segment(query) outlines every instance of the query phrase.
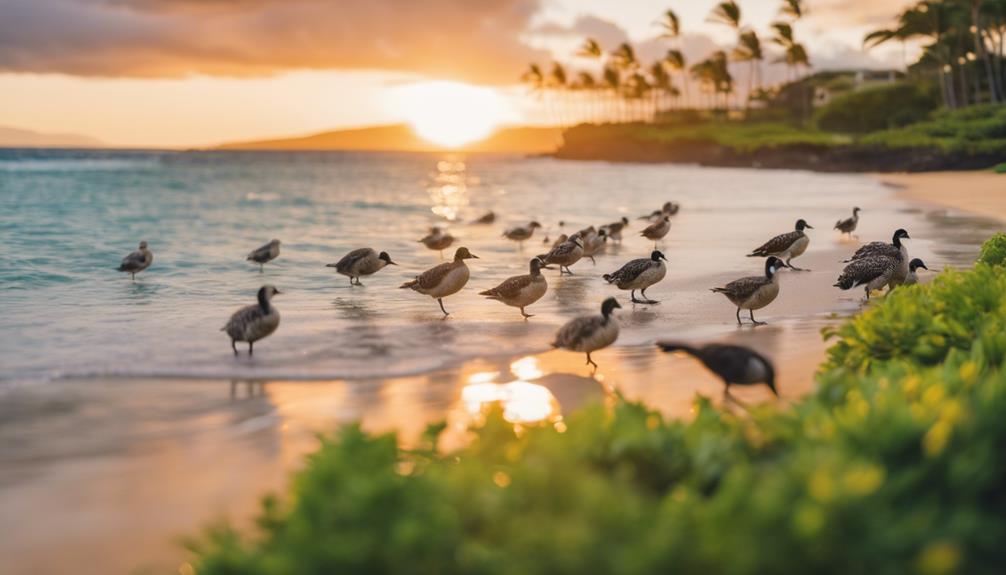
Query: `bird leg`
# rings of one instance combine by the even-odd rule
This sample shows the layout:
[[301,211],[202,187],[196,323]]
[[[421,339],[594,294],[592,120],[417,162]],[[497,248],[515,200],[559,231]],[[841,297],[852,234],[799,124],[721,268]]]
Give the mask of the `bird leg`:
[[134,283],[135,281],[135,273],[133,272],[131,272],[131,279]]
[[808,269],[802,268],[794,266],[789,261],[793,258],[788,258],[785,263],[785,265],[794,271],[811,271]]
[[521,315],[526,319],[534,316],[533,314],[529,314],[525,313],[525,312],[523,305],[520,309]]
[[587,360],[585,365],[588,365],[593,366],[593,371],[596,372],[598,365],[592,360],[590,352],[587,352],[586,356]]
[[253,342],[249,341],[249,356],[252,356],[253,354]]
[[264,273],[264,263],[260,263],[260,273]]
[[766,325],[766,322],[760,322],[754,319],[753,314],[753,310],[749,310],[750,318],[754,325]]
[[235,356],[239,355],[238,354],[238,350],[236,348],[236,341],[232,339],[232,349]]
[[641,290],[641,295],[645,298],[646,298],[643,303],[651,304],[655,304],[659,303],[658,301],[650,299],[645,295],[645,291],[646,287]]
[[633,303],[646,303],[636,299],[635,294],[635,290],[630,290],[630,298]]
[[738,325],[742,325],[742,321],[740,317],[740,313],[741,309],[739,306],[736,311],[736,316],[738,324]]
[[438,298],[438,302],[443,313],[444,313],[445,317],[451,315],[446,310],[444,307],[443,303],[442,298]]

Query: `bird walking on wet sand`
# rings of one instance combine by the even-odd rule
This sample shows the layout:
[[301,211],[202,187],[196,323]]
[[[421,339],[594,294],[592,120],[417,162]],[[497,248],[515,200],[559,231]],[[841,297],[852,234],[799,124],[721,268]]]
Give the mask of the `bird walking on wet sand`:
[[913,258],[909,264],[909,272],[903,284],[904,285],[914,285],[918,283],[917,269],[923,269],[930,270],[920,258]]
[[874,255],[859,258],[852,261],[845,267],[834,285],[844,291],[860,285],[864,286],[866,299],[869,300],[871,292],[888,286],[888,292],[895,287],[894,278],[900,265],[899,259],[888,255]]
[[431,297],[437,300],[445,317],[449,315],[443,304],[443,298],[458,292],[467,284],[471,273],[464,260],[479,257],[469,252],[467,247],[460,247],[456,251],[453,261],[440,264],[422,273],[413,280],[400,285],[400,289],[409,289]]
[[573,275],[573,273],[569,268],[580,260],[583,256],[584,250],[582,240],[578,234],[574,234],[568,240],[552,248],[548,253],[537,256],[546,266],[553,265],[559,265],[560,275],[565,274]]
[[424,244],[428,249],[440,252],[441,259],[443,259],[443,251],[451,246],[455,239],[450,233],[439,227],[432,227],[427,235],[417,241]]
[[537,257],[530,260],[529,266],[530,274],[510,277],[494,288],[478,293],[490,299],[498,301],[512,307],[518,307],[522,316],[526,319],[534,316],[525,312],[525,308],[540,299],[547,292],[547,282],[541,271],[543,264],[541,260]]
[[551,345],[555,348],[565,349],[570,351],[586,353],[587,365],[591,365],[596,372],[598,365],[591,359],[591,353],[609,346],[618,338],[619,328],[617,321],[612,317],[613,310],[621,307],[615,298],[609,297],[602,303],[600,316],[586,316],[573,319],[561,327]]
[[140,241],[137,250],[132,252],[123,258],[117,271],[131,273],[131,279],[135,282],[135,274],[147,269],[152,263],[153,259],[153,254],[148,248],[147,241]]
[[359,278],[363,276],[369,276],[389,265],[397,265],[390,257],[388,253],[383,251],[378,254],[373,248],[362,248],[351,251],[336,263],[327,264],[326,267],[336,268],[337,273],[349,277],[351,285],[361,285]]
[[614,242],[620,244],[622,240],[622,230],[629,225],[629,221],[626,217],[622,217],[619,221],[614,222],[604,225],[600,229],[605,231],[608,237]]
[[852,238],[852,234],[856,229],[858,225],[860,208],[858,207],[854,207],[852,217],[837,221],[833,229],[839,230],[843,234],[848,235]]
[[523,249],[523,242],[531,238],[535,229],[542,228],[541,224],[536,221],[532,221],[524,226],[517,226],[504,230],[503,236],[510,240],[518,242],[519,247]]
[[666,236],[669,231],[671,226],[669,216],[665,215],[658,221],[647,226],[640,234],[641,236],[654,241],[654,249],[656,249],[658,242]]
[[[666,276],[666,258],[659,250],[654,250],[649,258],[635,259],[627,263],[613,273],[602,275],[603,279],[610,284],[616,285],[619,289],[630,290],[630,298],[633,303],[655,304],[660,302],[647,298],[644,290],[661,281]],[[640,290],[644,300],[637,300],[635,296],[635,290]]]
[[736,316],[738,325],[742,324],[739,312],[743,309],[748,309],[751,321],[755,325],[764,325],[765,322],[756,321],[753,316],[753,311],[764,308],[775,300],[779,293],[779,279],[778,270],[787,265],[776,257],[772,256],[765,261],[765,272],[763,276],[752,276],[739,279],[731,282],[722,287],[712,288],[711,291],[725,295],[737,308]]
[[748,255],[748,257],[763,257],[774,256],[784,260],[787,267],[799,271],[806,271],[792,265],[791,260],[803,254],[809,245],[809,238],[803,230],[814,228],[803,219],[798,219],[795,225],[795,230],[784,234],[777,235]]
[[253,346],[255,342],[268,336],[276,330],[280,322],[280,313],[271,303],[272,297],[282,293],[273,286],[265,285],[258,290],[257,297],[258,303],[244,307],[233,314],[228,322],[221,330],[226,332],[231,339],[231,343],[234,354],[238,354],[235,342],[247,342],[249,355],[253,355]]
[[697,348],[686,343],[667,341],[659,341],[656,345],[665,352],[683,352],[696,358],[724,382],[724,395],[730,396],[730,385],[755,385],[761,383],[765,383],[775,396],[779,395],[775,385],[775,373],[772,363],[762,355],[746,347],[722,344],[708,344]]
[[264,271],[264,264],[278,257],[280,253],[280,246],[281,242],[277,239],[274,239],[249,253],[246,259],[253,262],[260,264],[260,272]]
[[902,284],[909,273],[909,265],[910,261],[907,248],[901,240],[911,239],[907,231],[903,229],[899,229],[894,232],[891,243],[875,241],[861,246],[852,257],[842,263],[849,263],[858,260],[878,256],[883,256],[895,259],[898,264],[890,278],[891,287]]

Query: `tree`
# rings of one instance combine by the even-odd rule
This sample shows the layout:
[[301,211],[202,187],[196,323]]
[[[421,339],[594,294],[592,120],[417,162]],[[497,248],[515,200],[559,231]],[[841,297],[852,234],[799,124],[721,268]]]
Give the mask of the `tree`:
[[685,105],[688,106],[687,62],[681,50],[677,49],[672,49],[667,51],[663,61],[669,70],[676,71],[681,75],[683,89],[685,97]]
[[751,96],[754,92],[756,87],[760,87],[761,63],[764,59],[764,55],[759,37],[754,30],[745,30],[739,35],[737,47],[732,51],[732,56],[735,61],[749,63],[749,77],[748,96],[747,100],[749,106],[751,101]]
[[794,21],[798,20],[804,16],[806,12],[805,11],[802,0],[784,0],[781,12],[784,15],[789,17]]
[[716,5],[709,16],[709,21],[724,24],[733,28],[736,30],[740,28],[741,14],[741,9],[735,0],[727,0]]

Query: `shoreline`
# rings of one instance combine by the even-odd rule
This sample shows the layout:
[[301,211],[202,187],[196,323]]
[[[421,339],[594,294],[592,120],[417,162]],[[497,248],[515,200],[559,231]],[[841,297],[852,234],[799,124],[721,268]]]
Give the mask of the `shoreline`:
[[989,170],[978,171],[915,173],[871,173],[871,177],[886,186],[893,188],[897,196],[909,201],[931,206],[947,208],[970,214],[990,218],[1006,224],[1006,176]]

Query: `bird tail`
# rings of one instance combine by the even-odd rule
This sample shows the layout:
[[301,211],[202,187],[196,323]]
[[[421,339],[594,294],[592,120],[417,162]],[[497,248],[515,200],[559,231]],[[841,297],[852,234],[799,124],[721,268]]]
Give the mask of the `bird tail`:
[[603,274],[602,277],[608,284],[612,283],[614,279],[611,274]]
[[120,266],[115,270],[122,272],[127,271],[127,270],[124,264],[120,264]]
[[399,286],[399,289],[414,289],[418,284],[418,280],[412,280],[407,282],[406,282]]
[[478,295],[489,297],[496,297],[496,294],[494,290],[485,290],[487,291],[479,292]]
[[768,255],[768,254],[761,250],[756,250],[751,253],[747,254],[747,257],[764,257]]
[[726,288],[722,287],[714,287],[709,290],[715,293],[727,293],[727,292]]
[[837,287],[843,290],[847,290],[853,287],[855,282],[854,278],[845,274],[839,276],[837,282],[832,286]]
[[668,341],[658,341],[656,345],[663,351],[669,353],[679,351],[686,353],[693,356],[697,356],[697,349],[689,345],[682,342]]

